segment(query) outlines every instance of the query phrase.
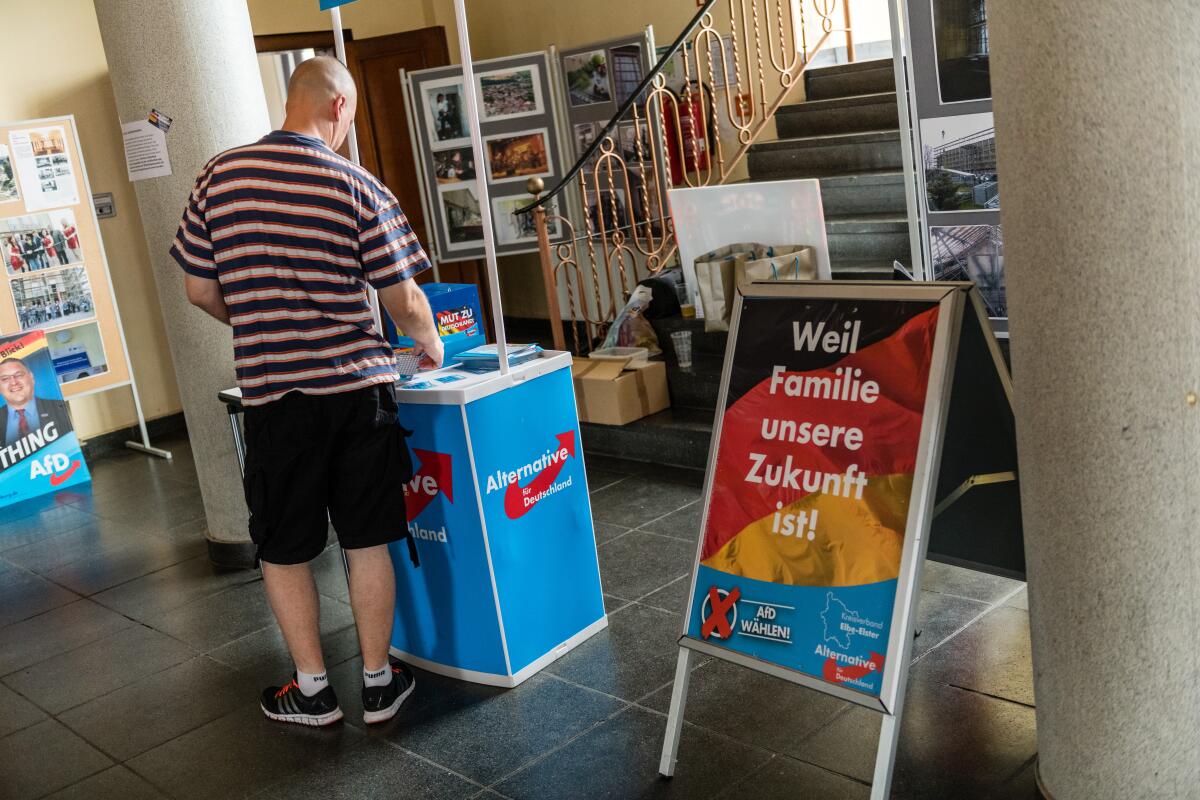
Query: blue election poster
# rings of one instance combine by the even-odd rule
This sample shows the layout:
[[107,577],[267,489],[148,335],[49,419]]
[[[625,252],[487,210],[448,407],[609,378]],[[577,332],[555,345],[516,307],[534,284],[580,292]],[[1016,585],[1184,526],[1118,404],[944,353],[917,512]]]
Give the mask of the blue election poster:
[[91,481],[59,384],[44,332],[34,331],[19,335],[0,338],[0,508],[5,506]]

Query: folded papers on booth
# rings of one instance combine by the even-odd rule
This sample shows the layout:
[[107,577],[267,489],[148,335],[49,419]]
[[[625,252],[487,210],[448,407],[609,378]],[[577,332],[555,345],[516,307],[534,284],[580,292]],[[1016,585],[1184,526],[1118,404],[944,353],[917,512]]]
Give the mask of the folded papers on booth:
[[[487,372],[499,369],[499,351],[496,344],[486,344],[454,355],[453,359],[461,368],[473,372]],[[540,357],[543,350],[538,344],[511,344],[507,346],[508,362],[510,366],[515,366]]]
[[581,421],[602,424],[623,425],[668,408],[670,404],[668,392],[665,363],[660,361],[645,361],[638,363],[620,360],[578,359],[572,365],[579,417]]

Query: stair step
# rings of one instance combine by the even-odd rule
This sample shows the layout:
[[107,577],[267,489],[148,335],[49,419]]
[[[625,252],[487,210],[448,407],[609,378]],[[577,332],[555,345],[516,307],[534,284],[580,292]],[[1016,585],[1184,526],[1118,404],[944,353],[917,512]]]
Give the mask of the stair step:
[[898,260],[907,266],[911,263],[911,253],[907,253],[894,259],[865,258],[859,259],[848,258],[835,261],[830,265],[834,280],[892,280],[894,276],[893,260]]
[[854,175],[833,176],[820,178],[823,208],[827,217],[839,215],[889,213],[907,214],[905,181],[903,172],[877,172]]
[[612,426],[581,422],[581,438],[585,454],[609,456],[670,466],[679,466],[696,469],[706,469],[714,416],[712,411],[674,407],[622,426]]
[[784,106],[775,115],[778,138],[792,138],[824,134],[898,129],[899,124],[896,92],[889,92],[813,101]]
[[908,223],[906,217],[890,215],[874,215],[873,216],[842,218],[826,218],[827,237],[831,261],[847,259],[905,259],[910,252]]
[[862,172],[898,171],[902,169],[901,141],[899,131],[874,131],[787,139],[753,144],[748,154],[748,168],[752,180],[773,180],[847,175]]
[[806,100],[821,100],[859,95],[896,92],[894,66],[892,59],[877,59],[873,60],[808,70],[805,74]]

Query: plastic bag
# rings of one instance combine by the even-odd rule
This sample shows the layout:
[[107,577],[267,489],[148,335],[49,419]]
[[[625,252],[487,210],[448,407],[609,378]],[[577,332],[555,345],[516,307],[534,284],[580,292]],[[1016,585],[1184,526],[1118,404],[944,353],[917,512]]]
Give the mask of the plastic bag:
[[645,312],[650,306],[653,296],[651,288],[646,286],[638,286],[633,291],[628,301],[610,327],[601,348],[618,347],[645,347],[651,356],[658,355],[662,352],[655,332],[650,322],[645,318]]

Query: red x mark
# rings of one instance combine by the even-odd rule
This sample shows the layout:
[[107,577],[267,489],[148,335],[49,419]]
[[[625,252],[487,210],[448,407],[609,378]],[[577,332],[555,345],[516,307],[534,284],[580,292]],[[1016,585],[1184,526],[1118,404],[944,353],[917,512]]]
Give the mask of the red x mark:
[[732,635],[732,629],[726,615],[733,608],[740,597],[740,588],[734,587],[722,600],[716,587],[711,587],[709,591],[710,615],[702,624],[702,637],[707,640],[713,632],[715,628],[721,639],[729,639]]

